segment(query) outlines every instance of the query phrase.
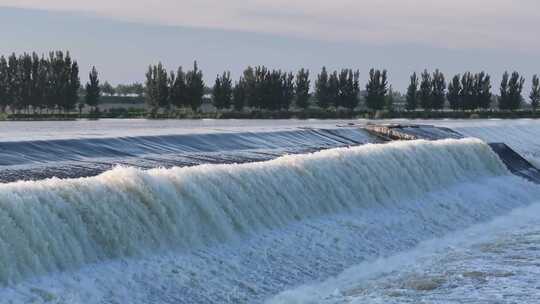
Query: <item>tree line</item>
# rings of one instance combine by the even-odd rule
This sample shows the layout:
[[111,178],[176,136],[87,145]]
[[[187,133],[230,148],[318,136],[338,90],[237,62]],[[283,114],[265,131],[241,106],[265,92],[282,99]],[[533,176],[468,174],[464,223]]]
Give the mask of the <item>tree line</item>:
[[[269,110],[287,110],[293,105],[301,109],[307,109],[312,103],[323,109],[334,108],[344,108],[352,111],[358,106],[362,97],[366,108],[373,110],[394,110],[396,95],[389,83],[387,70],[370,69],[367,82],[364,87],[360,87],[360,74],[358,70],[346,69],[329,72],[324,66],[316,78],[313,92],[310,91],[310,71],[302,68],[295,74],[278,70],[271,70],[263,66],[248,67],[237,82],[233,83],[229,71],[217,76],[212,91],[213,104],[219,109],[234,109],[238,111],[246,107]],[[404,101],[405,109],[411,111],[419,109],[428,110],[441,110],[448,106],[454,110],[490,109],[495,104],[501,110],[516,110],[522,107],[524,100],[522,93],[525,80],[518,72],[509,73],[505,71],[501,82],[498,96],[492,93],[491,76],[485,72],[475,73],[467,72],[456,75],[447,83],[444,74],[438,69],[431,73],[425,70],[418,76],[416,72],[411,75]],[[540,81],[538,75],[533,75],[532,87],[529,99],[532,107],[535,111],[540,103]]]
[[[360,103],[360,74],[358,70],[346,69],[330,72],[323,68],[316,80],[314,94],[310,93],[311,83],[309,70],[301,69],[295,73],[259,66],[253,67],[249,66],[243,71],[238,81],[233,82],[230,72],[226,71],[217,76],[211,89],[211,101],[218,110],[233,109],[240,112],[246,108],[275,111],[280,110],[289,110],[293,105],[301,109],[307,109],[315,98],[317,106],[324,109],[342,107],[353,111]],[[171,106],[180,107],[189,107],[193,110],[198,110],[203,101],[204,89],[203,75],[195,62],[193,70],[184,73],[181,66],[176,73],[172,72],[168,73],[161,63],[149,66],[146,76],[145,100],[155,114],[159,109],[169,110]],[[366,89],[367,94],[366,99],[369,105],[376,107],[378,102],[387,98],[388,88],[387,71],[371,70],[370,79]]]
[[[490,75],[484,72],[476,73],[467,72],[462,74],[455,75],[447,85],[443,74],[438,69],[431,74],[426,70],[418,77],[415,72],[411,75],[409,84],[406,95],[406,110],[415,110],[419,108],[426,110],[439,110],[445,108],[445,102],[448,101],[449,107],[454,110],[465,110],[488,109],[492,107],[494,102],[500,110],[516,110],[522,107],[524,100],[522,93],[525,80],[517,71],[510,74],[507,72],[504,73],[500,84],[498,96],[493,95]],[[534,75],[532,81],[532,88],[529,97],[531,107],[535,110],[538,108],[540,100],[540,84],[538,76]]]
[[[153,115],[161,109],[168,111],[173,107],[191,109],[196,112],[203,103],[205,92],[210,91],[209,99],[218,110],[231,110],[241,111],[247,108],[265,110],[288,110],[293,106],[304,110],[315,104],[321,109],[342,108],[352,111],[357,108],[362,98],[367,109],[375,110],[394,110],[397,93],[392,90],[386,70],[370,69],[368,76],[368,80],[364,87],[360,87],[360,74],[359,70],[345,69],[330,72],[325,67],[316,75],[313,93],[311,89],[310,71],[303,68],[294,73],[260,66],[246,68],[235,83],[231,77],[231,73],[226,71],[217,76],[212,87],[207,89],[203,79],[203,74],[195,61],[192,69],[186,72],[180,67],[175,71],[168,72],[161,63],[149,66],[144,87],[144,97]],[[404,108],[409,111],[420,109],[428,111],[441,110],[448,106],[454,110],[467,110],[488,109],[492,107],[495,100],[500,110],[516,110],[522,107],[524,100],[522,93],[525,80],[518,72],[504,72],[498,95],[492,93],[491,76],[485,72],[475,73],[467,72],[456,75],[447,83],[444,74],[438,69],[431,73],[425,70],[418,76],[416,72],[411,75],[404,101]],[[538,75],[533,75],[532,88],[529,97],[532,108],[536,110],[540,103],[540,83]]]
[[[368,72],[366,85],[360,85],[360,70],[346,69],[330,71],[324,66],[317,75],[311,76],[310,71],[303,68],[295,72],[272,69],[263,66],[247,67],[236,82],[228,71],[218,74],[211,89],[206,87],[201,69],[195,61],[191,69],[184,71],[183,66],[170,72],[160,63],[148,67],[144,84],[119,85],[114,87],[107,82],[100,83],[98,72],[94,66],[88,76],[88,82],[81,88],[78,63],[67,52],[55,51],[41,56],[35,53],[0,57],[0,111],[5,112],[8,108],[13,112],[68,112],[86,105],[97,111],[101,95],[143,95],[152,115],[161,110],[168,111],[173,108],[188,108],[198,112],[206,97],[218,110],[232,110],[241,111],[247,108],[274,111],[285,111],[294,107],[303,110],[316,106],[322,109],[339,108],[354,111],[361,103],[370,110],[394,110],[397,95],[390,87],[387,70],[372,69]],[[491,76],[484,72],[475,73],[467,72],[455,75],[447,81],[444,74],[439,70],[432,72],[425,70],[421,74],[413,73],[402,103],[405,109],[411,111],[422,109],[428,111],[449,108],[462,111],[497,107],[502,110],[515,110],[521,108],[524,102],[523,91],[525,80],[518,72],[504,73],[497,93],[492,92]],[[532,79],[532,88],[528,98],[534,111],[540,106],[540,79],[535,74]]]
[[104,83],[100,85],[100,89],[102,93],[110,96],[114,96],[118,95],[120,96],[135,95],[141,97],[144,95],[144,84],[136,82],[129,84],[119,84],[115,86],[111,85],[109,82],[105,81]]
[[12,54],[8,57],[0,56],[0,111],[5,112],[8,107],[13,112],[25,112],[60,111],[66,112],[75,108],[78,101],[80,84],[79,75],[79,67],[76,61],[71,58],[69,52],[56,51],[40,56],[35,53],[30,54],[26,53],[19,56]]
[[[305,110],[313,104],[322,109],[343,108],[351,111],[357,108],[363,98],[366,109],[375,110],[393,110],[395,106],[396,94],[389,83],[387,70],[370,69],[367,82],[364,87],[360,87],[360,71],[351,69],[342,69],[338,71],[328,71],[325,66],[316,76],[313,93],[311,89],[310,71],[303,68],[294,73],[268,68],[264,66],[246,67],[237,82],[232,81],[231,73],[227,71],[217,76],[211,89],[211,101],[218,110],[232,109],[240,112],[246,108],[266,110],[289,110],[292,106]],[[425,70],[419,75],[413,72],[404,100],[404,108],[409,111],[421,109],[426,111],[441,110],[447,107],[457,111],[488,109],[496,106],[501,110],[516,110],[522,107],[524,100],[522,95],[525,79],[517,72],[503,74],[498,96],[492,93],[491,76],[485,72],[456,74],[447,84],[445,76],[439,69],[431,73]],[[181,107],[189,107],[196,112],[202,104],[205,87],[202,73],[195,62],[193,70],[184,73],[181,66],[177,72],[168,74],[162,64],[150,66],[147,75],[145,94],[147,102],[154,113],[161,108],[168,109],[172,106]],[[529,97],[531,107],[536,110],[540,104],[540,79],[535,74],[532,79],[532,88]]]
[[176,72],[172,71],[169,74],[161,63],[149,66],[146,75],[145,90],[144,90],[146,102],[150,109],[153,116],[161,109],[170,110],[171,106],[180,107],[188,107],[194,110],[199,109],[203,102],[203,97],[205,88],[202,71],[198,67],[197,62],[194,62],[193,68],[185,73],[181,65]]
[[136,83],[128,85],[118,85],[115,89],[107,82],[100,84],[97,70],[94,66],[89,74],[88,83],[83,88],[81,85],[78,62],[72,58],[69,52],[59,51],[54,51],[39,56],[36,52],[18,55],[14,53],[8,56],[0,56],[0,111],[5,113],[8,108],[12,113],[51,113],[69,112],[78,108],[79,112],[86,104],[96,110],[103,93],[111,95],[119,94],[124,95],[132,94],[142,96],[144,88],[142,84]]
[[[271,110],[287,109],[294,104],[297,108],[306,109],[310,106],[311,101],[322,109],[335,108],[355,109],[363,98],[366,108],[373,110],[394,110],[395,94],[388,80],[387,70],[370,69],[365,87],[361,88],[359,82],[360,74],[358,70],[346,69],[330,72],[324,67],[316,77],[313,93],[310,93],[310,70],[300,69],[295,75],[277,70],[270,70],[261,66],[253,68],[248,67],[237,82],[233,86],[229,71],[217,76],[213,89],[213,103],[219,110],[232,108],[239,110],[247,107]],[[475,73],[467,72],[454,76],[448,84],[443,73],[438,69],[431,73],[425,70],[418,76],[415,72],[411,75],[404,102],[406,110],[441,110],[448,106],[454,110],[471,110],[492,108],[494,101],[500,110],[516,110],[522,107],[524,100],[522,93],[525,80],[518,72],[509,73],[505,71],[501,82],[498,97],[492,93],[491,76],[485,72]],[[533,75],[532,87],[529,99],[532,107],[535,111],[540,103],[540,81],[538,75]]]

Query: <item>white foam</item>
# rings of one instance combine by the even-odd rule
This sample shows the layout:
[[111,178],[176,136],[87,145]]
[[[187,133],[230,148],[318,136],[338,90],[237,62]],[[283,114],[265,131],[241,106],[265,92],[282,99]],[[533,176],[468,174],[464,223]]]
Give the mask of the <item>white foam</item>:
[[[527,260],[524,256],[532,257],[537,256],[538,226],[540,222],[540,201],[529,206],[515,209],[510,214],[498,217],[490,222],[475,225],[462,231],[451,233],[443,237],[423,242],[413,249],[390,256],[367,261],[350,268],[339,275],[317,284],[307,285],[286,291],[268,300],[267,304],[353,303],[396,303],[426,301],[439,303],[472,302],[481,302],[486,298],[504,297],[508,302],[513,302],[517,299],[534,302],[532,299],[537,297],[537,290],[531,280],[537,280],[538,266],[533,260],[527,265],[517,265],[527,269],[517,269],[530,273],[505,284],[505,289],[501,290],[499,283],[494,282],[487,288],[476,282],[470,286],[456,286],[457,282],[448,281],[464,281],[463,276],[469,277],[478,276],[480,283],[487,284],[485,277],[500,278],[519,276],[515,272],[517,267],[507,267],[513,262],[511,258]],[[534,237],[520,240],[527,235]],[[529,293],[526,297],[523,288]],[[516,256],[509,255],[513,251]]]
[[453,121],[442,123],[466,136],[479,138],[487,142],[498,142],[507,144],[538,168],[540,168],[540,142],[538,139],[540,132],[540,120],[526,119],[521,119],[517,120],[466,121]]
[[460,182],[470,181],[483,177],[508,174],[504,166],[488,146],[478,140],[467,139],[435,142],[418,141],[329,150],[308,155],[283,157],[269,162],[235,165],[206,165],[190,168],[159,169],[146,172],[130,168],[118,168],[96,177],[67,180],[54,179],[35,182],[22,182],[0,185],[0,281],[5,283],[17,281],[31,275],[69,269],[86,264],[113,258],[139,255],[161,249],[179,248],[185,250],[242,237],[264,228],[276,228],[298,220],[361,208],[370,208],[391,201],[401,201]]

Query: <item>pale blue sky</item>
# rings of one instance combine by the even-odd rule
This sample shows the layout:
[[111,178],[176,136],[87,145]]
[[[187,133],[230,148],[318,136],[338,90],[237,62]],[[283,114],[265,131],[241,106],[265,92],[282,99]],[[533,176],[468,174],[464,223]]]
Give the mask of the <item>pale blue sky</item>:
[[[290,69],[305,67],[318,71],[323,64],[331,68],[351,67],[360,69],[366,79],[369,67],[388,68],[394,88],[404,90],[411,71],[439,68],[449,75],[467,70],[491,72],[497,82],[504,70],[516,69],[529,78],[534,73],[540,73],[540,60],[538,28],[540,1],[526,0],[511,1],[497,0],[454,0],[452,6],[441,1],[415,0],[348,1],[342,0],[321,2],[300,0],[288,1],[218,1],[202,0],[196,1],[150,0],[130,1],[116,0],[73,1],[61,0],[0,0],[0,22],[4,28],[0,50],[1,54],[36,50],[41,52],[53,49],[69,49],[81,64],[84,73],[95,63],[104,78],[114,83],[142,81],[146,66],[160,60],[170,69],[189,64],[197,58],[209,83],[219,71],[231,70],[236,77],[246,65],[264,64],[273,68]],[[13,6],[24,8],[7,8]]]

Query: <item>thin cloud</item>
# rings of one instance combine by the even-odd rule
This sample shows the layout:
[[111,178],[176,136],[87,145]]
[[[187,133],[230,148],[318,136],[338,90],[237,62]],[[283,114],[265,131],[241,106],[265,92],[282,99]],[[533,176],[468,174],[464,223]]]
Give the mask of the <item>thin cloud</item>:
[[422,0],[386,0],[374,1],[352,0],[319,1],[307,0],[234,0],[224,1],[202,0],[139,0],[135,1],[119,0],[95,0],[90,2],[74,0],[0,0],[0,5],[27,8],[88,12],[117,19],[161,24],[269,33],[321,40],[342,41],[351,41],[380,44],[413,43],[440,47],[461,48],[474,48],[515,49],[525,51],[537,50],[540,46],[540,41],[534,38],[538,33],[537,21],[540,17],[540,1],[532,0],[462,0],[444,1]]

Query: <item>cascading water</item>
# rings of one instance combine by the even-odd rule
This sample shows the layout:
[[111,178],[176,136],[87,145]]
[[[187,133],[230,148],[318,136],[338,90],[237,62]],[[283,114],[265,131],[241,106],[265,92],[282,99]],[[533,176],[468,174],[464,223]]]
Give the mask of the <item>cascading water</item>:
[[[416,141],[333,149],[310,154],[287,156],[265,162],[241,164],[212,165],[144,171],[132,168],[118,168],[95,177],[75,179],[54,179],[32,182],[20,182],[0,185],[0,281],[6,286],[0,293],[15,301],[25,301],[35,296],[38,301],[48,298],[19,290],[50,288],[47,293],[56,300],[67,296],[53,291],[90,288],[93,297],[82,299],[88,303],[113,303],[120,298],[131,303],[259,302],[272,295],[292,286],[336,274],[351,265],[369,258],[391,254],[414,246],[421,241],[462,228],[534,201],[540,194],[538,186],[511,175],[489,146],[477,139],[462,140]],[[92,285],[81,286],[81,277],[92,279]],[[39,280],[39,275],[49,277],[45,288]],[[116,297],[109,298],[113,285]],[[528,190],[516,192],[515,187]]]
[[483,121],[473,124],[462,121],[454,121],[444,122],[445,125],[469,137],[479,138],[489,143],[494,142],[498,142],[506,144],[519,153],[538,168],[540,168],[540,141],[536,140],[540,131],[540,120],[523,119],[521,120],[499,120]]
[[112,169],[116,165],[147,169],[163,167],[186,166],[213,163],[240,163],[270,160],[282,155],[307,153],[325,149],[379,142],[360,128],[335,128],[333,129],[300,129],[279,131],[241,132],[139,136],[124,137],[86,138],[39,140],[21,141],[0,141],[0,182],[12,182],[22,180],[37,180],[54,177],[71,178],[94,176]]

